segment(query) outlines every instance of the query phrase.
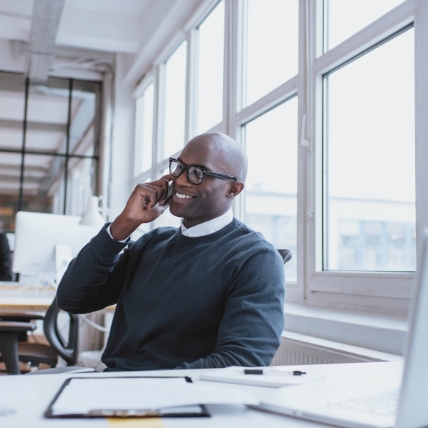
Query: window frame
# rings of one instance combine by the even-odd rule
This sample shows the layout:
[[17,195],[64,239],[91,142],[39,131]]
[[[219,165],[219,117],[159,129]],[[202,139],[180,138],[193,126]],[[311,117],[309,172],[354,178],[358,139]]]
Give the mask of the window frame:
[[[322,271],[323,231],[323,180],[308,180],[312,198],[309,198],[306,220],[307,237],[306,241],[307,253],[306,267],[307,289],[306,297],[309,302],[320,304],[331,304],[352,308],[387,311],[406,312],[415,273],[397,272],[364,272]],[[312,143],[308,151],[309,159],[308,176],[320,178],[324,176],[323,165],[323,116],[324,112],[323,87],[323,77],[332,70],[414,22],[415,40],[415,59],[422,54],[420,47],[418,52],[418,41],[423,35],[426,39],[427,35],[421,34],[422,6],[426,18],[428,8],[418,0],[407,0],[332,49],[323,53],[322,23],[323,15],[323,1],[309,2],[308,19],[312,24],[309,28],[309,50],[308,72],[310,83],[314,90],[310,92],[308,102],[308,130]],[[421,192],[416,189],[417,242],[422,228],[421,219]],[[421,83],[420,70],[415,66],[415,87],[419,87]],[[420,120],[420,110],[416,108],[416,129]],[[418,137],[418,130],[416,130],[416,152],[420,144]],[[416,166],[416,177],[420,176],[420,167]],[[313,205],[314,209],[313,218],[309,213]],[[428,105],[424,105],[425,111],[428,111]]]
[[[247,123],[294,96],[298,96],[298,138],[297,259],[297,283],[287,282],[287,301],[335,307],[402,314],[406,313],[415,273],[397,272],[355,272],[322,270],[323,198],[323,131],[323,76],[335,68],[406,26],[414,22],[415,46],[415,84],[416,108],[415,112],[416,170],[416,220],[417,252],[422,229],[428,226],[428,196],[424,195],[423,183],[428,181],[427,155],[424,142],[428,133],[428,124],[425,119],[428,108],[428,83],[425,78],[428,73],[428,58],[423,49],[428,43],[428,2],[421,0],[406,0],[384,15],[330,50],[323,52],[323,0],[299,0],[298,74],[250,105],[243,108],[244,59],[245,0],[225,0],[225,16],[223,96],[223,120],[208,131],[226,133],[244,145],[243,128]],[[152,169],[134,178],[134,185],[148,178],[155,179],[159,171],[167,167],[167,157],[158,160],[159,141],[162,141],[164,81],[162,82],[163,65],[183,40],[187,42],[186,114],[185,133],[186,141],[195,136],[196,126],[194,118],[197,96],[196,68],[197,62],[197,30],[220,0],[206,0],[201,4],[174,38],[159,55],[138,87],[153,77],[155,102],[153,137],[153,156]],[[243,218],[244,202],[240,195],[234,202],[234,214],[239,219]],[[180,153],[168,154],[175,157]]]

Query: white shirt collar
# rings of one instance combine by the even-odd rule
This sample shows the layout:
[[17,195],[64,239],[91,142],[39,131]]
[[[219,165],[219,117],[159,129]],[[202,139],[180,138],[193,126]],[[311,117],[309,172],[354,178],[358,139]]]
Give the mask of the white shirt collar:
[[191,237],[198,237],[208,235],[213,233],[221,229],[230,223],[233,219],[233,213],[231,208],[225,213],[218,217],[208,221],[186,229],[182,219],[181,224],[181,231],[184,236]]

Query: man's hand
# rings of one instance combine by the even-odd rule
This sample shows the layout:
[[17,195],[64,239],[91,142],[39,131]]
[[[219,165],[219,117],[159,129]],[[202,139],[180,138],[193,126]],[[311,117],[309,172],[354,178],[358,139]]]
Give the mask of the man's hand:
[[124,210],[111,224],[110,231],[115,240],[124,240],[143,223],[148,223],[156,219],[165,211],[169,204],[169,202],[162,206],[162,201],[166,198],[168,190],[168,183],[172,180],[172,176],[169,174],[156,181],[150,183],[138,184],[128,200]]

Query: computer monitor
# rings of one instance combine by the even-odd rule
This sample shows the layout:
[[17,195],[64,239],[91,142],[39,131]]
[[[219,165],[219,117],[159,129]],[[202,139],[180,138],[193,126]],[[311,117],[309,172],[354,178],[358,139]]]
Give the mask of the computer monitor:
[[16,215],[15,242],[12,271],[20,274],[20,281],[24,282],[37,280],[37,278],[43,277],[53,283],[57,282],[71,259],[77,255],[81,248],[89,242],[91,238],[99,232],[100,226],[78,225],[82,217],[28,212],[19,211]]

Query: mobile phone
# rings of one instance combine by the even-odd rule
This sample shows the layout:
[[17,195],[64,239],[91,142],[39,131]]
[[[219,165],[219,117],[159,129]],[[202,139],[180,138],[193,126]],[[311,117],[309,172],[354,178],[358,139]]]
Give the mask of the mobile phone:
[[164,204],[172,197],[173,193],[173,181],[170,181],[168,185],[168,190],[166,198],[162,201],[162,205],[166,205]]

